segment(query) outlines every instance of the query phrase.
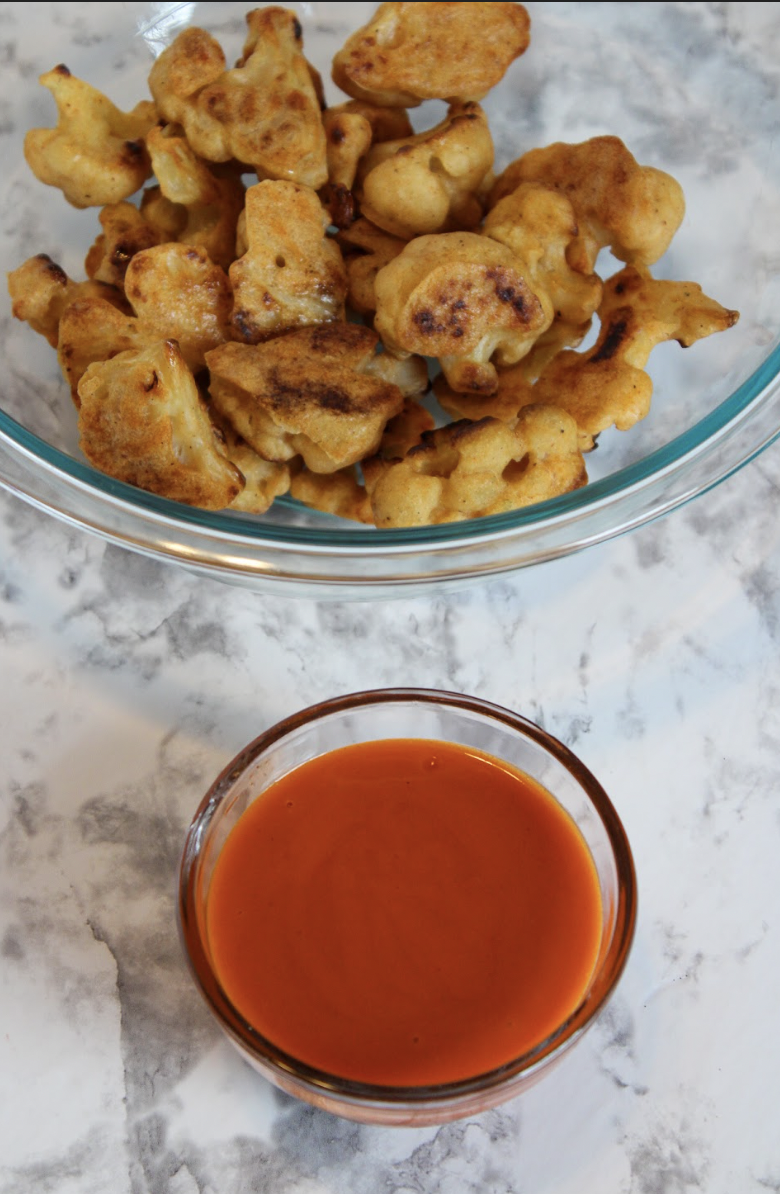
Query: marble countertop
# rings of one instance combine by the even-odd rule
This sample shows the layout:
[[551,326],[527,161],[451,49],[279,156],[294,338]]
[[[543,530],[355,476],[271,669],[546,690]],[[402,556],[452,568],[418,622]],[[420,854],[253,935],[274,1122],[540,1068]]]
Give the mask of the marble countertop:
[[[3,778],[0,808],[0,1189],[4,1194],[272,1192],[276,1194],[453,1194],[457,1192],[589,1194],[757,1194],[780,1189],[779,935],[780,645],[780,447],[776,446],[708,496],[662,521],[573,557],[455,593],[366,605],[261,597],[136,556],[64,526],[8,496],[0,501],[0,636]],[[241,1061],[214,1026],[184,967],[174,920],[175,872],[186,826],[208,784],[239,748],[279,717],[333,694],[386,685],[433,686],[473,693],[525,712],[577,750],[607,788],[627,828],[635,854],[641,899],[635,945],[615,998],[596,1026],[548,1079],[499,1110],[437,1129],[361,1128],[278,1095]]]
[[[135,555],[61,523],[0,491],[0,1067],[0,1194],[664,1194],[763,1194],[780,1192],[780,531],[780,445],[775,445],[705,497],[621,539],[497,580],[385,602],[345,603],[256,595]],[[613,1001],[586,1037],[543,1082],[501,1108],[439,1128],[399,1129],[360,1127],[280,1095],[246,1066],[221,1035],[188,976],[174,916],[177,864],[187,825],[208,786],[237,750],[282,716],[336,694],[382,686],[436,687],[471,693],[521,711],[574,748],[611,794],[634,847],[640,897],[635,945]],[[745,36],[780,39],[779,5],[729,6],[754,11]]]

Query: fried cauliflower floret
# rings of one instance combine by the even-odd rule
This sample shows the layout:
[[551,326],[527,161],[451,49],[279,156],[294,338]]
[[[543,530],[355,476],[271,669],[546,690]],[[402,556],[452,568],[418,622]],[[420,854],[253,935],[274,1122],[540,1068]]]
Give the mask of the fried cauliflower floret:
[[145,219],[142,213],[130,202],[122,202],[105,206],[100,212],[99,219],[103,230],[90,249],[85,260],[85,269],[89,278],[111,285],[123,290],[126,271],[131,259],[136,253],[160,243],[161,237],[157,229]]
[[188,215],[186,208],[166,198],[157,184],[143,189],[140,207],[141,215],[157,234],[159,243],[178,240],[187,223]]
[[352,35],[333,59],[333,81],[349,95],[386,107],[414,107],[427,98],[452,101],[480,100],[503,76],[510,64],[525,51],[529,43],[530,24],[527,12],[520,3],[383,3],[365,26]]
[[205,353],[228,338],[233,298],[228,276],[203,250],[184,243],[166,243],[138,253],[132,259],[125,275],[125,292],[139,321],[157,339],[175,338],[188,365],[193,371],[202,368],[205,362]]
[[388,421],[380,442],[377,455],[384,459],[402,459],[410,450],[421,442],[425,433],[433,431],[436,422],[429,411],[412,397],[406,397],[400,413]]
[[148,134],[146,143],[162,197],[184,209],[184,220],[174,239],[203,249],[212,261],[227,271],[235,256],[237,222],[244,206],[244,185],[239,177],[218,177],[193,151],[183,136],[178,136],[170,130],[157,127]]
[[584,485],[587,479],[584,463],[577,445],[577,428],[571,416],[550,407],[529,407],[520,414],[514,427],[489,417],[478,422],[458,422],[425,434],[420,445],[411,449],[401,461],[383,461],[377,457],[364,463],[363,470],[377,527],[416,526],[454,522],[501,513],[548,499]]
[[328,474],[317,474],[305,468],[293,474],[290,489],[290,495],[308,507],[352,521],[369,524],[373,522],[371,507],[365,488],[359,481],[354,466]]
[[319,327],[303,329],[258,345],[226,344],[206,355],[211,376],[210,395],[217,412],[264,458],[284,462],[299,454],[312,472],[331,473],[356,463],[376,450],[388,420],[403,408],[403,396],[398,386],[370,374],[379,338],[369,329],[351,324],[326,324]]
[[147,348],[157,339],[136,317],[118,309],[103,298],[93,297],[74,301],[67,306],[60,319],[57,347],[59,365],[68,384],[75,404],[79,405],[78,388],[81,378],[92,363],[106,361],[127,350]]
[[356,193],[362,214],[374,224],[391,234],[408,240],[417,235],[477,227],[482,218],[483,208],[477,193],[493,165],[494,153],[492,138],[484,112],[476,103],[451,105],[446,118],[433,129],[404,138],[375,144],[363,159],[359,172]]
[[438,375],[434,381],[433,388],[436,399],[444,412],[455,421],[463,419],[474,422],[490,417],[512,425],[516,421],[519,409],[533,401],[531,384],[527,379],[522,368],[524,361],[498,373],[498,388],[492,395],[479,395],[459,393],[451,388],[443,374]]
[[353,100],[327,109],[321,114],[326,140],[328,182],[320,194],[330,213],[332,222],[339,228],[348,228],[357,217],[357,205],[352,190],[359,163],[373,144],[411,136],[413,131],[407,113],[400,109],[385,109],[360,101]]
[[414,353],[437,357],[451,387],[458,391],[491,394],[497,387],[496,363],[509,366],[523,357],[553,320],[553,308],[545,292],[534,293],[522,273],[522,265],[507,247],[479,234],[464,232],[422,236],[410,242],[401,253],[378,273],[375,283],[377,306],[375,328],[389,350],[397,354]]
[[612,424],[619,430],[628,430],[648,413],[653,387],[650,377],[644,370],[653,348],[666,340],[677,340],[684,348],[707,336],[735,325],[739,312],[728,310],[710,298],[694,283],[654,280],[648,272],[629,265],[607,281],[599,313],[601,328],[597,343],[585,353],[565,351],[556,356],[544,370],[533,389],[531,401],[552,403],[569,412],[579,425],[581,446],[586,450],[592,447],[597,435]]
[[602,291],[602,281],[594,274],[586,275],[572,268],[567,259],[568,248],[577,239],[579,232],[577,220],[568,196],[538,183],[522,183],[518,188],[500,200],[487,215],[483,228],[484,234],[505,245],[528,267],[528,281],[535,290],[544,289],[550,297],[557,321],[573,326],[587,324],[599,305]]
[[370,358],[363,367],[366,374],[396,387],[400,390],[404,398],[418,398],[429,389],[428,363],[420,356],[397,357],[389,353],[380,351]]
[[438,375],[433,382],[434,393],[441,408],[454,420],[465,419],[477,421],[485,417],[493,417],[513,424],[521,407],[537,401],[534,395],[533,384],[553,358],[565,349],[579,346],[590,327],[590,323],[575,327],[556,320],[536,342],[530,352],[516,364],[497,371],[498,383],[496,391],[490,395],[458,393],[449,386],[443,374]]
[[247,343],[255,343],[287,329],[337,320],[343,317],[347,283],[346,272],[339,247],[325,235],[329,219],[316,193],[309,188],[292,182],[264,181],[247,190],[243,233],[249,245],[245,254],[230,266],[229,275],[234,293],[232,324],[236,337]]
[[227,508],[245,513],[262,514],[269,509],[276,497],[288,492],[291,478],[290,467],[286,464],[265,460],[235,432],[231,424],[218,416],[211,405],[209,414],[218,436],[218,440],[225,455],[239,471],[244,481],[243,487]]
[[321,106],[313,73],[302,53],[302,29],[294,13],[278,7],[267,7],[247,13],[248,34],[238,66],[226,71],[224,56],[217,42],[201,29],[187,29],[158,57],[149,75],[149,85],[160,112],[167,122],[180,124],[193,151],[210,162],[226,162],[233,159],[252,167],[261,178],[292,180],[318,189],[327,181],[325,136],[320,117]]
[[244,482],[241,476],[222,451],[194,382],[175,341],[167,340],[143,349],[126,351],[105,362],[91,364],[79,384],[80,409],[79,416],[80,443],[86,457],[99,470],[125,482],[176,501],[208,509],[222,509],[235,499]]
[[152,172],[143,139],[158,117],[154,105],[148,101],[142,101],[129,113],[123,113],[100,92],[72,75],[66,66],[60,65],[39,77],[39,82],[52,93],[59,111],[56,128],[29,130],[25,137],[24,152],[28,165],[40,181],[60,189],[69,203],[78,208],[116,203],[137,191]]
[[580,233],[567,252],[567,258],[572,268],[586,274],[592,273],[600,249],[608,245],[619,260],[636,265],[651,265],[664,255],[686,212],[681,186],[668,174],[653,167],[639,165],[621,140],[614,136],[600,136],[578,144],[556,143],[544,148],[531,150],[506,168],[493,185],[489,201],[492,206],[525,182],[536,182],[566,194],[572,205]]
[[376,228],[369,220],[360,217],[349,228],[338,233],[337,241],[342,250],[347,276],[347,305],[359,314],[372,315],[376,308],[375,282],[378,272],[403,250],[407,241]]
[[126,350],[146,348],[161,339],[175,339],[189,368],[195,372],[205,365],[205,351],[227,340],[232,299],[228,278],[202,251],[186,245],[167,243],[138,253],[132,258],[125,275],[126,295],[134,313],[118,309],[102,297],[88,297],[70,303],[61,316],[57,343],[59,363],[77,404],[79,381],[90,363],[107,360]]
[[351,100],[324,110],[322,117],[326,138],[329,182],[351,189],[354,182],[359,162],[373,144],[378,144],[410,137],[413,132],[407,113],[400,109],[386,109],[360,100]]
[[8,275],[8,285],[14,317],[28,323],[32,329],[46,338],[51,346],[57,348],[60,322],[64,313],[71,304],[89,298],[99,298],[115,309],[129,312],[123,293],[111,286],[97,281],[73,282],[62,268],[46,254],[40,254],[29,259]]

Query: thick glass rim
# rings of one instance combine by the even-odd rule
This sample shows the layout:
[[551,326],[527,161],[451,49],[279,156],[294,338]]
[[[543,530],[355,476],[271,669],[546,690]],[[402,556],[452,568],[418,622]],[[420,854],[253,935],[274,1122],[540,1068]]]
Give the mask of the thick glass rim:
[[[625,967],[633,939],[637,910],[636,874],[628,838],[618,814],[599,781],[568,747],[525,717],[496,704],[462,694],[428,689],[398,688],[354,693],[317,703],[281,721],[254,739],[225,767],[203,799],[191,823],[180,861],[177,908],[178,925],[185,955],[195,982],[221,1026],[260,1067],[265,1067],[314,1094],[355,1105],[394,1108],[405,1106],[443,1107],[530,1079],[574,1044],[596,1018],[611,995]],[[540,746],[574,777],[607,835],[617,876],[617,894],[610,940],[583,999],[567,1019],[540,1044],[499,1067],[465,1080],[425,1086],[384,1086],[342,1078],[310,1066],[283,1051],[253,1028],[233,1005],[214,975],[200,929],[197,909],[201,848],[213,819],[238,778],[265,751],[302,727],[337,714],[381,704],[426,704],[459,709],[503,725]]]

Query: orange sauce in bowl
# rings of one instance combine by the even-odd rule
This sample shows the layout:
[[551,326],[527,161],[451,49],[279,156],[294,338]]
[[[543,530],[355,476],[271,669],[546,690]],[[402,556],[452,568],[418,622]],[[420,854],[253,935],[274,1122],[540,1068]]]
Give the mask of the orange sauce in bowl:
[[216,975],[236,1010],[267,1039],[300,1061],[338,1077],[381,1085],[422,1086],[474,1077],[506,1063],[543,1041],[576,1009],[592,976],[602,935],[600,886],[590,853],[574,821],[542,786],[510,766],[470,748],[429,740],[390,739],[346,747],[307,762],[269,787],[243,814],[228,836],[215,866],[207,901],[207,938]]

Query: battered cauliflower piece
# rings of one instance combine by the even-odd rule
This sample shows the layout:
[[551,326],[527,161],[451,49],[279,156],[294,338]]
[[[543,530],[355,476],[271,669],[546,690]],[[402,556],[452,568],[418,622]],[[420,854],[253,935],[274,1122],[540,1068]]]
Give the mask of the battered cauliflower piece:
[[371,507],[365,488],[359,481],[354,466],[325,475],[312,472],[305,468],[293,474],[290,489],[291,496],[310,508],[361,523],[374,523]]
[[214,263],[227,270],[235,257],[237,223],[244,206],[245,188],[239,176],[219,177],[195,154],[183,136],[178,136],[169,128],[164,129],[157,127],[148,134],[146,142],[155,175],[163,198],[184,208],[184,218],[174,240],[203,249]]
[[677,340],[684,348],[707,336],[735,325],[740,315],[704,295],[695,283],[654,280],[648,272],[629,265],[607,281],[599,313],[601,328],[597,343],[586,353],[564,351],[552,360],[533,388],[531,401],[553,403],[570,413],[580,428],[580,443],[585,451],[592,447],[599,432],[613,425],[619,430],[628,430],[648,413],[653,389],[651,379],[644,369],[653,348],[666,340]]
[[28,165],[42,183],[60,188],[68,202],[79,208],[117,203],[137,191],[151,174],[151,165],[142,139],[157,120],[154,104],[144,100],[129,113],[124,113],[95,88],[73,76],[66,66],[62,64],[39,77],[39,82],[53,94],[58,110],[58,121],[55,129],[31,129],[25,136],[24,152]]
[[551,325],[554,311],[545,291],[534,293],[522,272],[524,267],[509,249],[487,237],[475,233],[463,232],[422,236],[410,242],[398,256],[379,272],[374,283],[377,303],[375,327],[389,351],[397,354],[414,353],[437,357],[451,387],[459,392],[493,394],[499,381],[493,361],[502,366],[513,364],[527,354],[536,339]]
[[399,109],[384,109],[359,101],[353,100],[327,109],[321,114],[325,133],[328,182],[321,192],[321,196],[330,213],[332,221],[338,228],[348,228],[357,217],[356,202],[352,190],[360,160],[365,156],[372,144],[411,136],[413,131],[406,112]]
[[337,240],[342,250],[347,276],[347,303],[356,313],[372,316],[376,309],[375,281],[378,272],[401,252],[407,243],[405,239],[393,236],[375,227],[370,221],[361,216],[348,229],[340,231]]
[[526,50],[530,37],[530,21],[525,8],[517,3],[381,3],[370,22],[351,36],[333,60],[332,80],[349,95],[385,107],[414,107],[426,99],[445,99],[452,102],[479,100],[501,80],[510,64]]
[[64,376],[70,387],[74,403],[79,406],[78,386],[88,367],[93,363],[106,361],[128,350],[147,348],[158,338],[134,316],[126,313],[100,297],[89,297],[69,303],[60,318],[57,345],[58,360]]
[[210,393],[214,407],[262,457],[283,462],[300,455],[311,472],[330,473],[357,463],[377,449],[387,421],[403,409],[403,396],[398,386],[370,374],[379,338],[369,329],[353,324],[326,324],[319,327],[303,329],[258,345],[226,344],[206,355],[211,377]]
[[526,265],[528,281],[534,290],[545,289],[555,309],[555,320],[572,326],[587,325],[599,305],[602,291],[602,282],[596,274],[586,275],[572,268],[567,259],[567,252],[579,235],[577,219],[568,196],[541,184],[525,183],[499,201],[487,215],[483,228],[484,234],[505,245]]
[[416,398],[424,394],[429,389],[429,378],[427,361],[419,356],[398,357],[380,350],[363,365],[366,374],[395,386],[400,390],[404,398]]
[[111,286],[97,281],[73,282],[62,268],[46,254],[40,254],[29,259],[8,275],[8,285],[14,317],[28,323],[32,329],[46,338],[51,346],[57,348],[60,322],[65,311],[72,303],[89,298],[98,298],[120,311],[130,312],[122,293]]
[[368,151],[371,145],[410,137],[413,132],[407,113],[399,109],[386,109],[362,101],[352,100],[326,109],[321,116],[326,137],[329,182],[351,190],[360,160]]
[[149,76],[150,89],[164,120],[181,125],[194,152],[211,162],[226,162],[233,159],[252,167],[260,178],[291,180],[319,189],[327,180],[325,136],[320,118],[321,104],[314,74],[302,53],[302,27],[293,12],[271,6],[247,13],[248,35],[237,67],[225,71],[225,57],[217,42],[201,29],[187,29],[156,59]]
[[58,359],[75,401],[78,404],[78,384],[84,372],[91,363],[107,360],[126,350],[145,348],[162,339],[176,339],[188,367],[194,372],[204,367],[206,351],[225,341],[228,337],[232,297],[227,275],[200,250],[183,244],[167,243],[138,253],[132,258],[125,275],[126,294],[134,314],[118,309],[102,297],[80,299],[67,306],[59,322]]
[[157,185],[143,189],[140,210],[143,217],[158,235],[158,243],[177,240],[186,226],[188,218],[187,209],[177,203],[172,202],[163,195],[160,187]]
[[132,259],[125,275],[125,292],[139,321],[157,339],[175,338],[190,369],[194,371],[204,366],[206,352],[229,338],[230,321],[233,299],[228,276],[203,250],[184,243],[166,243],[138,253]]
[[475,423],[487,417],[494,418],[511,425],[515,423],[520,408],[533,402],[533,388],[523,370],[524,361],[498,373],[498,388],[493,395],[478,395],[458,393],[449,386],[443,373],[435,378],[433,388],[436,399],[443,411],[454,421],[465,419]]
[[209,414],[218,436],[218,440],[226,456],[239,471],[244,481],[243,487],[238,494],[229,504],[228,508],[244,513],[263,514],[269,509],[276,497],[288,492],[291,478],[289,465],[265,460],[239,436],[228,422],[220,418],[210,405]]
[[385,460],[402,459],[411,449],[421,443],[425,433],[433,431],[435,424],[435,420],[429,411],[412,397],[407,397],[404,401],[403,409],[387,423],[376,454]]
[[421,445],[411,449],[401,461],[383,461],[377,457],[364,463],[363,471],[377,527],[385,528],[446,523],[501,513],[548,499],[585,485],[587,478],[584,462],[577,445],[577,428],[572,417],[551,407],[533,406],[522,411],[514,427],[489,417],[478,422],[460,421],[424,435]]
[[493,142],[484,112],[477,103],[451,105],[446,118],[433,129],[398,140],[374,144],[361,163],[356,191],[361,213],[374,224],[389,233],[407,240],[417,235],[473,228],[480,223],[484,210],[477,193],[493,166],[494,154]]
[[162,239],[157,229],[145,219],[143,215],[131,202],[122,202],[105,206],[100,212],[99,219],[103,230],[90,249],[85,260],[85,269],[89,278],[106,283],[123,290],[126,271],[130,261],[136,253],[159,244]]
[[243,477],[223,453],[195,384],[175,341],[166,340],[141,350],[123,352],[108,361],[91,364],[81,380],[79,426],[81,447],[90,463],[101,471],[127,483],[174,500],[206,509],[221,509],[234,501],[243,484]]
[[231,322],[235,336],[246,343],[253,344],[285,330],[343,318],[347,283],[346,272],[339,248],[326,234],[329,219],[315,191],[295,183],[279,181],[264,181],[248,189],[242,234],[248,242],[247,251],[228,269],[235,299]]
[[683,191],[676,180],[668,174],[653,167],[641,166],[617,136],[600,136],[578,144],[559,143],[530,151],[506,168],[493,185],[489,202],[492,207],[524,182],[536,182],[565,194],[571,203],[580,232],[567,251],[567,259],[572,268],[584,274],[592,273],[600,249],[608,245],[619,260],[636,265],[651,265],[663,255],[682,221],[685,211]]

